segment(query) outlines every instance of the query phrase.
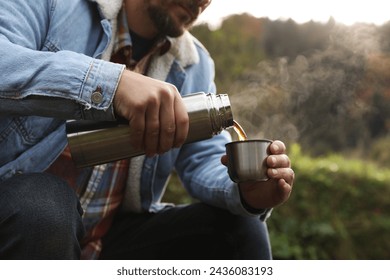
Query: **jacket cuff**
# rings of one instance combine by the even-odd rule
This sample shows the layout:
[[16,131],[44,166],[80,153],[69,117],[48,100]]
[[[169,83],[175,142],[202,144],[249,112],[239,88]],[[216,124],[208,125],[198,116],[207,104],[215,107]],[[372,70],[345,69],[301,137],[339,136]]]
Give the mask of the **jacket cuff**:
[[121,76],[126,66],[120,64],[94,59],[91,63],[87,74],[84,80],[82,89],[80,93],[80,98],[85,102],[82,102],[84,106],[82,113],[83,119],[104,120],[115,120],[115,116],[113,106],[113,99]]

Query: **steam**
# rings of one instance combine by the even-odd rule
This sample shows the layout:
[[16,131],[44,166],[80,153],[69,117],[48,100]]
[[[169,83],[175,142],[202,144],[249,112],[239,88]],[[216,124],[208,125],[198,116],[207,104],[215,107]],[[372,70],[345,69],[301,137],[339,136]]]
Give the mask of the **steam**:
[[[230,90],[233,94],[231,100],[234,116],[244,129],[249,138],[262,138],[281,139],[287,142],[303,142],[318,138],[318,145],[321,145],[321,141],[331,141],[344,132],[343,128],[358,124],[354,121],[364,116],[367,108],[361,105],[356,97],[363,83],[368,56],[381,52],[381,42],[377,25],[357,24],[352,26],[335,25],[329,34],[328,45],[323,49],[312,50],[292,58],[280,57],[260,62],[255,70],[247,72],[240,80],[235,82]],[[345,139],[336,144],[344,145],[354,137],[361,137],[358,135],[345,135]],[[335,127],[336,122],[341,127]]]

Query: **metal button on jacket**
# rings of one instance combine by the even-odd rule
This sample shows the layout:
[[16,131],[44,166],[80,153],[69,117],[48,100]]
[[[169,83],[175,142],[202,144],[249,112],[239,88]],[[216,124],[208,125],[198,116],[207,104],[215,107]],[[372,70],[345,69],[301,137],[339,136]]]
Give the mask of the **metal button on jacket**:
[[103,94],[101,92],[97,91],[96,91],[92,93],[91,96],[91,101],[96,104],[98,104],[102,103],[103,99]]

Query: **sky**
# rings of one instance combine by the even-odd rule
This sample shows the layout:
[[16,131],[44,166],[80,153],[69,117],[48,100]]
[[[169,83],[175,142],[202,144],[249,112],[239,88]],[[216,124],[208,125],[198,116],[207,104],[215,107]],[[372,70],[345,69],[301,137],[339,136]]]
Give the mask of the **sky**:
[[267,17],[274,21],[278,19],[285,20],[290,18],[299,23],[303,23],[311,20],[319,22],[327,22],[331,16],[336,22],[349,25],[359,22],[371,23],[380,25],[390,20],[390,12],[388,0],[212,0],[211,4],[203,13],[198,20],[198,23],[207,22],[213,27],[217,27],[223,18],[232,14],[250,13],[256,17]]

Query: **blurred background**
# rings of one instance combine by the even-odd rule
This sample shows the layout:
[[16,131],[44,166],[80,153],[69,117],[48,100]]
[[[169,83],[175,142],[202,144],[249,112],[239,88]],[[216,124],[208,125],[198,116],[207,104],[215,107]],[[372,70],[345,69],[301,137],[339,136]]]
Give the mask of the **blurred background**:
[[[323,1],[296,1],[214,0],[191,31],[207,48],[214,59],[216,70],[216,81],[218,92],[229,94],[235,119],[240,123],[250,138],[280,139],[286,143],[296,176],[293,194],[288,202],[275,208],[268,222],[274,259],[390,259],[390,217],[390,20],[390,15],[386,15],[385,1]],[[179,203],[187,203],[192,201],[181,186],[179,179],[173,175],[164,200]]]

